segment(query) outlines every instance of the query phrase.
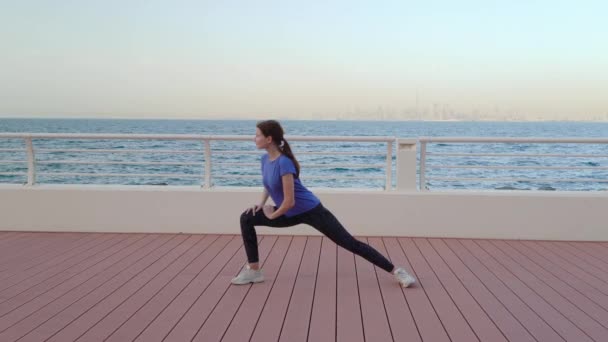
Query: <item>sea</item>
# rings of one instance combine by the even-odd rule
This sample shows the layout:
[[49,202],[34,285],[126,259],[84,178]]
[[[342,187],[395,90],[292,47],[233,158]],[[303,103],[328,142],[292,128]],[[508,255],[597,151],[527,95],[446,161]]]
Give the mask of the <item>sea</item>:
[[[608,144],[576,144],[496,143],[486,144],[450,143],[431,143],[426,150],[432,153],[507,153],[516,156],[428,156],[425,187],[430,190],[516,190],[605,191],[608,187]],[[73,140],[35,139],[37,184],[87,184],[201,186],[204,181],[204,159],[202,142],[192,141],[136,140]],[[43,119],[0,118],[0,132],[21,133],[88,133],[243,135],[251,137],[252,141],[236,142],[212,142],[212,185],[217,187],[230,186],[261,186],[259,159],[261,154],[249,154],[254,150],[255,120],[106,119]],[[404,121],[282,120],[287,136],[383,136],[401,138],[434,137],[515,137],[584,138],[608,138],[608,122],[498,122],[476,121]],[[292,147],[302,167],[301,178],[305,185],[315,188],[350,188],[381,189],[385,187],[386,161],[386,145],[376,143],[329,142],[293,142]],[[23,139],[0,139],[0,184],[24,184],[27,180],[26,175],[12,175],[9,173],[27,173],[27,153],[2,150],[26,147]],[[147,153],[97,153],[93,149],[113,149],[117,150],[146,149]],[[378,152],[378,155],[334,154],[309,154],[307,153],[307,152]],[[130,162],[154,162],[187,163],[184,165],[156,165],[128,164]],[[89,152],[44,152],[43,149],[87,149]],[[532,169],[491,169],[482,166],[530,166]],[[549,157],[525,156],[529,154],[552,154],[579,155],[579,157]],[[396,153],[393,157],[393,186],[396,186]],[[223,153],[221,151],[248,151],[245,155]],[[159,153],[169,149],[191,153]],[[62,173],[82,173],[86,175],[62,175]],[[105,164],[86,164],[90,162],[101,162]]]

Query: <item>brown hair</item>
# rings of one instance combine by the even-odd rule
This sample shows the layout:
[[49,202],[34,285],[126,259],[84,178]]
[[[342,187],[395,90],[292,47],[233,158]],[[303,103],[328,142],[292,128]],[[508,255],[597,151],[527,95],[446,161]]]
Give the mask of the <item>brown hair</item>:
[[272,140],[278,147],[282,154],[286,155],[287,157],[291,159],[295,166],[296,170],[296,178],[299,178],[300,166],[293,153],[288,142],[284,138],[284,131],[282,127],[278,121],[274,120],[265,120],[257,123],[256,126],[262,133],[266,137],[271,136]]

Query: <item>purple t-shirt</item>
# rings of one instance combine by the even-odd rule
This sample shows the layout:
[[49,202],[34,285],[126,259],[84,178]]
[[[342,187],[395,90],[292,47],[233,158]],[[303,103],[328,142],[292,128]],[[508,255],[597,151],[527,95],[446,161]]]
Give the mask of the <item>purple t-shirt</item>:
[[294,175],[294,191],[295,205],[286,212],[284,216],[291,217],[314,208],[320,203],[319,199],[301,183],[300,179],[295,177],[296,173],[296,169],[292,160],[288,157],[282,154],[276,159],[271,161],[267,153],[261,158],[261,166],[263,181],[263,185],[278,208],[283,203],[284,197],[282,181],[282,176],[290,173]]

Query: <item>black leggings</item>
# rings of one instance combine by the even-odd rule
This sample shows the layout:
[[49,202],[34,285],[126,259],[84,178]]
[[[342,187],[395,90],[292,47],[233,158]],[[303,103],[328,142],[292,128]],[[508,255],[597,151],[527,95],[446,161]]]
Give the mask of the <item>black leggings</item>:
[[369,245],[355,239],[341,224],[332,213],[320,204],[318,206],[306,212],[290,217],[283,215],[275,219],[271,220],[266,217],[262,209],[254,214],[250,211],[249,213],[243,213],[240,218],[241,232],[249,264],[259,262],[257,239],[255,226],[284,227],[288,227],[303,223],[311,226],[326,236],[338,245],[364,258],[370,262],[388,272],[393,271],[394,266],[389,260]]

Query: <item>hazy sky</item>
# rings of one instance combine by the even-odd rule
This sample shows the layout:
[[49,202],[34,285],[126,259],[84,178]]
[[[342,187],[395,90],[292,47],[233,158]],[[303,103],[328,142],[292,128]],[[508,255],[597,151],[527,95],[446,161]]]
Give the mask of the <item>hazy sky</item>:
[[55,116],[98,117],[299,118],[344,116],[375,113],[381,110],[397,113],[416,111],[430,115],[439,109],[457,113],[512,113],[525,117],[584,119],[608,114],[608,1],[523,0],[519,1],[355,1],[244,1],[72,0],[16,1],[0,0],[0,117]]

